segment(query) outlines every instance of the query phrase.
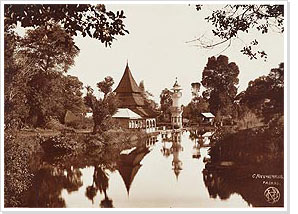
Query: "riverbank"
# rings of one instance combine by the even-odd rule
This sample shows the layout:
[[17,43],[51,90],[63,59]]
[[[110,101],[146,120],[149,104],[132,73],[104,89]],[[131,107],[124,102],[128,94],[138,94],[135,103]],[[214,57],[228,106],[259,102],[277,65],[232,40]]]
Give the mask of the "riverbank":
[[230,132],[223,129],[217,131],[212,137],[213,146],[211,147],[210,152],[211,160],[213,163],[225,161],[230,161],[235,163],[244,164],[262,164],[269,165],[273,163],[281,163],[281,166],[283,166],[284,154],[284,134],[283,117],[278,120],[274,121],[267,126],[260,127],[247,129],[243,130],[239,130],[235,132]]
[[[65,162],[65,164],[69,163],[68,159],[76,160],[78,165],[84,161],[84,156],[94,156],[94,162],[102,155],[108,154],[104,151],[113,149],[119,154],[121,150],[135,146],[141,141],[148,137],[147,133],[136,131],[130,131],[118,129],[112,129],[100,135],[93,135],[88,132],[68,133],[62,133],[58,131],[50,130],[25,130],[17,132],[15,131],[6,131],[4,144],[5,154],[5,162],[4,199],[4,207],[21,207],[25,204],[27,190],[31,188],[34,176],[41,164],[46,160],[51,160],[60,159],[60,163]],[[88,158],[89,164],[92,165],[92,158]],[[115,158],[111,156],[110,158]]]

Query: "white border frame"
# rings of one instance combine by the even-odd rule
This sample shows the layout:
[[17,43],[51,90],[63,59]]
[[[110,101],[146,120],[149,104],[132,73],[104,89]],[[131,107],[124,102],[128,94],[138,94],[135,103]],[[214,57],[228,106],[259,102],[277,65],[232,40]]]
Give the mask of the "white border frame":
[[[0,186],[1,190],[1,196],[0,207],[1,211],[38,211],[36,212],[45,211],[118,211],[219,211],[223,212],[240,211],[248,211],[283,212],[288,211],[288,187],[289,189],[288,180],[288,168],[289,164],[288,151],[289,144],[288,137],[288,88],[288,56],[288,29],[289,24],[288,19],[288,2],[284,0],[268,1],[238,1],[240,0],[232,1],[217,1],[213,0],[207,1],[160,1],[156,0],[148,1],[102,1],[52,1],[9,1],[3,0],[1,3],[1,42],[1,73],[0,77],[1,83],[0,97],[1,103],[1,109],[0,113],[1,117],[1,121],[0,125],[1,129],[1,184]],[[4,205],[4,135],[4,63],[4,29],[4,22],[3,18],[4,10],[4,4],[77,4],[79,3],[87,4],[102,3],[107,5],[110,4],[139,4],[143,5],[148,4],[280,4],[284,5],[285,10],[284,21],[284,25],[285,29],[284,34],[284,58],[285,71],[284,101],[284,174],[284,208],[173,208],[112,208],[114,209],[106,208],[5,208]]]

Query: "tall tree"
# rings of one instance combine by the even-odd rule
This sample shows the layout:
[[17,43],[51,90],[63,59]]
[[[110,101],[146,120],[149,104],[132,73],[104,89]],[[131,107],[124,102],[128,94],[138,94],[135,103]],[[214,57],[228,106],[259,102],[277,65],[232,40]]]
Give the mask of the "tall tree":
[[238,77],[239,73],[239,69],[237,65],[233,62],[228,63],[230,62],[227,56],[220,55],[219,57],[213,57],[209,58],[206,66],[203,71],[202,75],[202,79],[201,83],[206,89],[205,94],[204,92],[204,97],[208,99],[210,111],[215,114],[220,115],[227,115],[232,114],[233,110],[233,102],[235,97],[237,93],[237,89],[236,85],[237,85],[239,81]]
[[103,98],[99,98],[98,100],[94,94],[94,90],[89,86],[86,87],[87,91],[87,95],[84,97],[85,103],[86,105],[92,109],[94,126],[93,129],[93,134],[100,133],[104,131],[105,131],[111,127],[110,120],[112,116],[117,110],[117,103],[118,105],[114,92],[112,92],[112,88],[111,88],[114,82],[112,78],[113,77],[106,77],[105,79],[97,84],[99,91],[99,92],[103,93]]
[[139,83],[139,87],[141,91],[142,96],[144,99],[145,103],[151,110],[155,112],[158,108],[158,104],[153,100],[153,94],[149,92],[149,91],[145,89],[144,81],[143,80]]
[[280,63],[279,67],[271,69],[270,73],[266,76],[262,76],[254,80],[249,82],[248,87],[245,91],[238,95],[239,99],[241,104],[248,107],[248,108],[256,113],[263,118],[265,122],[268,122],[275,117],[279,117],[283,115],[284,107],[284,64]]
[[173,93],[173,92],[166,88],[161,92],[160,97],[160,102],[161,116],[161,120],[165,121],[170,120],[171,116],[170,106],[171,107],[173,103],[172,97]]
[[[270,4],[265,5],[257,4],[242,5],[238,4],[231,4],[212,11],[211,15],[204,18],[214,26],[212,33],[218,40],[214,42],[210,43],[210,40],[205,40],[203,35],[191,42],[198,42],[198,45],[203,48],[211,48],[224,45],[223,51],[230,47],[235,39],[240,39],[243,43],[242,35],[247,34],[254,33],[258,31],[262,34],[266,34],[270,32],[284,33],[284,5],[280,4]],[[251,59],[256,59],[260,57],[266,60],[267,56],[266,52],[258,47],[259,42],[255,39],[244,45],[244,47],[240,51]],[[195,5],[198,11],[202,10],[203,5]]]
[[5,26],[4,33],[5,42],[4,43],[4,80],[5,78],[4,85],[4,105],[5,113],[4,122],[6,127],[10,127],[19,128],[23,123],[26,119],[29,109],[26,103],[27,102],[25,94],[26,90],[25,89],[26,83],[22,80],[22,76],[20,73],[20,65],[16,64],[17,58],[17,54],[18,46],[20,38],[18,34],[16,34],[11,26]]
[[[75,46],[72,38],[58,25],[50,26],[45,26],[39,27],[34,30],[28,30],[24,38],[20,40],[20,45],[18,53],[20,60],[18,63],[22,66],[20,70],[23,76],[22,80],[26,82],[27,90],[27,95],[26,95],[30,109],[29,117],[34,125],[41,126],[45,124],[49,118],[56,117],[62,121],[66,110],[64,105],[65,101],[65,96],[74,92],[68,90],[72,89],[69,84],[71,77],[67,77],[63,76],[74,63],[74,59],[78,54],[78,50]],[[73,88],[80,88],[83,86],[72,78]],[[81,100],[81,94],[77,93],[77,99]],[[68,80],[68,86],[66,84]]]
[[[32,117],[33,111],[40,124],[44,123],[45,115],[53,115],[47,106],[48,102],[45,100],[56,102],[60,105],[50,108],[57,109],[56,113],[61,110],[62,103],[65,96],[59,97],[58,94],[59,90],[71,90],[70,84],[74,83],[76,89],[81,87],[73,77],[63,77],[61,73],[66,72],[74,62],[74,58],[77,54],[79,49],[74,43],[73,37],[80,33],[83,37],[88,36],[96,39],[108,46],[115,40],[117,35],[124,35],[129,32],[125,28],[123,21],[125,18],[123,11],[118,11],[115,13],[106,9],[105,5],[73,4],[5,4],[4,8],[5,74],[5,125],[15,127],[26,122],[29,116]],[[16,27],[19,23],[22,28],[30,29],[26,34],[25,38],[20,38],[15,32]],[[79,96],[72,97],[80,106],[81,100],[78,91],[73,93]],[[59,78],[57,81],[57,86],[54,85],[54,78]],[[65,89],[63,84],[58,86],[58,82],[62,83],[64,78]],[[73,103],[64,104],[68,106],[75,104]],[[52,96],[54,92],[57,96]],[[64,93],[67,94],[71,96],[71,93]]]
[[[41,126],[45,124],[50,117],[55,117],[62,122],[66,110],[82,109],[82,99],[80,91],[82,88],[82,83],[77,79],[73,77],[63,75],[74,63],[74,59],[79,51],[75,46],[72,38],[57,24],[52,26],[45,26],[39,27],[33,30],[28,30],[24,38],[16,37],[18,42],[14,45],[11,57],[7,50],[5,56],[13,62],[5,68],[5,110],[7,118],[6,124],[10,123],[16,118],[20,120],[24,123],[31,124],[35,126]],[[12,72],[13,68],[17,68]],[[18,105],[22,102],[21,106]]]

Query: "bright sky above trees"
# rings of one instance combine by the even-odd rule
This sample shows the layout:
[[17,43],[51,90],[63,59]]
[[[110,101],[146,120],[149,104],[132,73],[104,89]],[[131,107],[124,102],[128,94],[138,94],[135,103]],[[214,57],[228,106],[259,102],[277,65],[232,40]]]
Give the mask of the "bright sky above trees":
[[[176,76],[183,89],[183,93],[182,102],[185,106],[191,100],[191,83],[201,81],[202,73],[209,57],[219,54],[225,47],[225,45],[212,50],[199,49],[194,43],[185,43],[204,34],[205,38],[215,39],[212,35],[212,26],[203,19],[210,14],[214,8],[218,8],[218,5],[207,5],[199,12],[195,10],[195,5],[162,5],[158,4],[148,5],[111,5],[107,5],[107,9],[115,11],[116,10],[123,9],[127,18],[123,21],[131,34],[119,37],[113,44],[111,48],[106,48],[97,40],[79,36],[75,37],[75,41],[77,45],[81,50],[79,55],[75,60],[75,66],[72,67],[69,74],[78,76],[81,81],[86,85],[90,85],[96,89],[96,83],[100,81],[108,75],[113,77],[115,82],[113,88],[117,87],[128,60],[130,68],[135,79],[138,83],[144,79],[145,88],[151,92],[154,96],[155,101],[159,103],[159,95],[164,88],[171,88],[175,81]],[[250,80],[253,80],[262,75],[267,75],[272,68],[278,67],[279,63],[284,61],[284,55],[283,51],[284,47],[284,35],[274,32],[264,35],[257,32],[252,34],[242,36],[240,40],[235,40],[230,48],[221,54],[228,56],[230,62],[234,61],[239,67],[240,72],[239,77],[239,87],[238,92],[245,90]],[[260,44],[260,48],[265,50],[269,56],[266,63],[262,59],[256,60],[250,60],[239,52],[245,42],[248,43],[257,38]]]

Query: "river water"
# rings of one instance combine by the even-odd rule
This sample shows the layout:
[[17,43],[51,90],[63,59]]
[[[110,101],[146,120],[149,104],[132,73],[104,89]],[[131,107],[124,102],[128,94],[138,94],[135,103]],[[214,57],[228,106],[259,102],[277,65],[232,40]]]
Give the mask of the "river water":
[[[257,179],[254,174],[248,173],[237,178],[233,176],[233,172],[223,173],[205,170],[204,158],[208,158],[208,146],[199,145],[197,139],[190,136],[190,132],[184,131],[173,134],[159,135],[150,139],[141,146],[122,151],[119,159],[109,168],[102,164],[76,167],[72,166],[65,170],[54,164],[46,164],[40,167],[37,177],[38,181],[30,195],[29,207],[54,207],[87,208],[113,207],[120,208],[237,208],[244,208],[258,206],[282,206],[282,191],[280,187],[284,184],[280,180],[265,184],[263,179]],[[281,193],[272,204],[263,192],[271,186],[278,187]]]

